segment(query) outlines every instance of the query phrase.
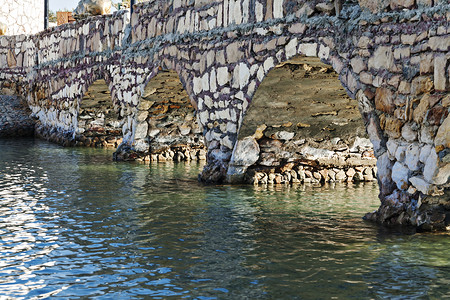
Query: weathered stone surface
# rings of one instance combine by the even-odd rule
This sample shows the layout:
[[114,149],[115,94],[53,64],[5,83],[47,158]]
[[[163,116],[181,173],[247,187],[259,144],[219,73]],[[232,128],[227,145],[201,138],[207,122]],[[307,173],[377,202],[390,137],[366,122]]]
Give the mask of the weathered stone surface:
[[334,11],[334,5],[331,3],[318,3],[315,8],[319,11],[322,12],[324,12],[328,14],[332,14]]
[[74,11],[75,15],[81,16],[86,15],[98,15],[109,14],[111,11],[111,4],[112,6],[111,0],[81,0]]
[[441,147],[450,149],[450,115],[449,115],[440,126],[437,132],[435,139],[435,146],[438,147],[443,146]]
[[433,183],[433,179],[436,174],[438,170],[439,159],[435,151],[431,151],[428,157],[425,162],[423,174],[424,178],[427,182]]
[[442,162],[437,172],[433,179],[433,183],[436,185],[444,185],[449,183],[450,181],[450,163],[448,162],[444,164]]
[[405,163],[408,168],[412,171],[416,171],[419,170],[420,147],[416,144],[411,144],[407,149],[405,157]]
[[281,132],[276,132],[273,137],[276,139],[285,140],[290,140],[294,137],[295,133],[294,132],[280,131]]
[[3,1],[0,7],[0,36],[5,35],[11,35],[34,34],[44,30],[44,2],[37,0],[22,0],[18,2],[14,1]]
[[258,143],[253,137],[247,137],[238,141],[233,152],[231,160],[231,164],[238,166],[249,166],[255,163],[259,158],[260,149]]
[[365,63],[362,59],[363,58],[356,57],[351,60],[351,65],[353,69],[354,72],[358,74],[362,71],[366,70],[367,67]]
[[399,138],[401,135],[401,130],[403,125],[402,121],[395,118],[389,116],[384,118],[383,122],[382,127],[384,130],[390,137],[395,138]]
[[378,157],[377,162],[377,168],[378,172],[377,173],[378,181],[380,185],[380,192],[382,197],[391,194],[394,188],[393,189],[392,172],[392,168],[394,164],[389,158],[388,153],[385,153]]
[[229,72],[227,67],[221,67],[217,69],[217,83],[221,86],[225,85],[226,84],[230,81],[231,78],[231,74]]
[[434,60],[434,82],[435,90],[438,91],[446,91],[449,83],[449,74],[446,75],[447,57],[444,55],[439,55],[441,56],[436,56]]
[[393,167],[392,172],[392,179],[396,184],[399,190],[405,190],[408,188],[409,184],[410,170],[405,166],[402,163],[396,162]]
[[398,145],[393,139],[389,139],[387,143],[386,144],[389,156],[390,159],[393,160],[395,156],[398,146]]
[[413,116],[415,122],[419,124],[423,121],[430,106],[429,98],[428,94],[422,97],[419,104],[414,111]]
[[430,37],[428,44],[433,51],[437,51],[435,50],[442,51],[449,51],[450,47],[450,35],[445,35],[447,36],[436,36]]
[[412,81],[411,86],[411,94],[414,95],[418,95],[424,93],[429,93],[433,90],[434,86],[434,84],[432,80],[428,77],[420,76],[421,77],[417,77]]
[[375,51],[373,56],[369,59],[368,64],[368,68],[371,69],[371,68],[376,69],[383,69],[390,70],[393,68],[394,64],[394,58],[392,48],[391,46],[379,46]]
[[422,193],[424,194],[428,194],[430,192],[432,185],[426,181],[422,178],[417,176],[413,177],[412,176],[409,180],[414,187]]
[[8,67],[16,67],[17,65],[16,57],[15,57],[14,53],[10,50],[8,50],[6,58],[7,59],[7,63]]
[[413,129],[413,124],[409,123],[406,123],[402,128],[402,136],[406,141],[411,142],[417,140],[417,131]]
[[[406,8],[410,8],[415,4],[415,0],[391,0],[390,5],[391,9],[395,10],[397,9]],[[414,38],[413,41],[415,40]]]
[[307,56],[316,56],[317,54],[317,44],[315,43],[309,43],[307,44],[301,44],[299,47],[299,52]]
[[378,110],[391,114],[394,112],[395,107],[393,101],[393,94],[391,90],[386,88],[379,88],[376,90],[375,99],[375,106]]
[[390,0],[358,0],[359,3],[362,8],[371,11],[372,13],[376,13],[381,12],[390,5]]

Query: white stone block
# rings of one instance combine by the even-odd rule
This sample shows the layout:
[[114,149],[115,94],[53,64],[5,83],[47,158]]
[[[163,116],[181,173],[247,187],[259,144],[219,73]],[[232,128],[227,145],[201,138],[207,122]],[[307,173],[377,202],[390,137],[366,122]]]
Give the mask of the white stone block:
[[403,162],[404,160],[406,148],[407,147],[403,145],[399,145],[397,148],[395,155],[396,160],[400,162]]
[[204,111],[200,112],[199,116],[199,120],[200,122],[203,126],[207,123],[209,119],[209,115],[208,111]]
[[203,104],[206,105],[207,108],[211,109],[213,106],[213,102],[211,98],[212,97],[210,97],[206,95],[204,98]]
[[439,158],[434,150],[432,150],[429,155],[425,162],[423,174],[425,180],[428,182],[432,183],[433,179],[436,174],[438,170],[438,162]]
[[415,177],[411,177],[409,180],[414,187],[425,195],[429,193],[432,186],[431,184],[426,181],[423,178],[416,176]]
[[273,17],[276,18],[283,18],[283,0],[273,0]]
[[392,46],[379,46],[375,51],[374,55],[369,59],[368,64],[369,69],[373,68],[376,69],[385,69],[390,70],[394,65],[394,58],[392,48]]
[[393,167],[392,170],[392,179],[396,184],[398,188],[402,190],[406,190],[407,189],[409,185],[409,181],[410,171],[406,166],[399,162],[396,162]]
[[301,44],[299,47],[299,52],[309,57],[316,57],[317,55],[317,43],[310,43],[306,44]]
[[269,70],[273,68],[275,64],[274,63],[274,59],[271,57],[269,57],[269,58],[265,60],[264,65],[264,67],[265,73],[269,72]]
[[248,67],[245,63],[240,63],[239,66],[239,85],[241,89],[248,85],[249,80],[250,76],[250,71]]
[[407,149],[405,157],[405,163],[410,170],[413,171],[417,171],[419,168],[419,166],[420,148],[418,144],[411,144]]
[[218,82],[219,86],[223,86],[229,82],[231,78],[231,74],[229,72],[227,67],[221,67],[217,69],[217,84]]
[[217,91],[217,84],[216,73],[215,69],[213,69],[210,74],[210,91],[213,93]]
[[395,156],[398,145],[394,140],[391,139],[390,138],[386,144],[389,156],[390,159],[393,160]]
[[242,17],[241,6],[241,2],[240,0],[236,0],[234,4],[234,12],[233,16],[235,24],[239,25],[240,24],[242,23]]
[[330,48],[326,46],[322,45],[320,45],[319,50],[318,57],[321,59],[323,59],[327,60],[329,58]]
[[261,4],[258,0],[255,5],[255,7],[256,21],[259,22],[263,21],[264,17],[264,8],[263,4]]
[[420,162],[425,163],[431,152],[431,151],[435,151],[434,150],[432,146],[433,145],[427,144],[422,147],[421,148],[420,154],[419,158]]
[[193,80],[193,90],[195,94],[199,94],[203,89],[202,80],[202,78],[194,77]]
[[225,138],[221,139],[221,144],[226,147],[230,149],[233,149],[234,145],[232,141],[231,140],[228,135]]
[[209,75],[210,74],[206,73],[202,76],[201,82],[202,80],[202,87],[203,91],[209,91]]
[[289,59],[296,55],[297,53],[297,46],[298,42],[297,38],[293,38],[285,47],[285,50],[286,58]]

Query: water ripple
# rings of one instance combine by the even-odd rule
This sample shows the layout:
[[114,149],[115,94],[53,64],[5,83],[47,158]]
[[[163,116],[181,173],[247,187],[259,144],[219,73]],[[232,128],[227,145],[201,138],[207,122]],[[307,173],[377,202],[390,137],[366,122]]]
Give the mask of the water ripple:
[[360,216],[378,206],[376,185],[343,184],[318,188],[311,186],[203,186],[195,180],[202,165],[169,163],[148,166],[136,164],[110,162],[111,153],[100,150],[64,148],[33,140],[0,140],[0,299],[88,298],[97,299],[160,299],[168,297],[198,299],[283,299],[376,298],[400,299],[409,298],[442,298],[448,295],[450,268],[449,238],[445,235],[407,235],[363,222]]

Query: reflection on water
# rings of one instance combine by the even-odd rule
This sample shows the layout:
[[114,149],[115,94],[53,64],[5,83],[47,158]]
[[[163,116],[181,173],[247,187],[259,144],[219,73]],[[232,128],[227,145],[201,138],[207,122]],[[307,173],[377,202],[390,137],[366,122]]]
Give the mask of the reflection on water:
[[448,289],[450,282],[450,243],[447,235],[410,235],[378,227],[362,221],[361,216],[378,206],[377,185],[336,184],[322,187],[306,186],[204,186],[195,181],[200,168],[197,164],[162,164],[149,166],[110,162],[111,153],[103,150],[69,149],[33,140],[0,140],[0,298],[37,299],[56,297],[108,299],[161,298],[168,297],[198,299],[248,299],[265,298],[269,299],[426,298],[441,298],[450,296]]

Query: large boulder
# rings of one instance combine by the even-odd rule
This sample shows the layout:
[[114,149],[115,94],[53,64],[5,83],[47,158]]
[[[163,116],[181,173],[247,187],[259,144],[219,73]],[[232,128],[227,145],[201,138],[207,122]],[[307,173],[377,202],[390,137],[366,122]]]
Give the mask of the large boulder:
[[75,18],[81,18],[89,16],[98,15],[108,14],[111,13],[111,7],[112,5],[111,0],[81,0],[78,4],[77,8],[74,10]]
[[255,138],[250,136],[238,141],[235,146],[229,165],[227,173],[227,181],[231,183],[242,182],[246,171],[248,167],[252,165],[258,161],[260,153],[259,145]]
[[5,24],[1,22],[0,23],[0,36],[2,35],[6,35],[6,32],[7,28],[6,24]]

